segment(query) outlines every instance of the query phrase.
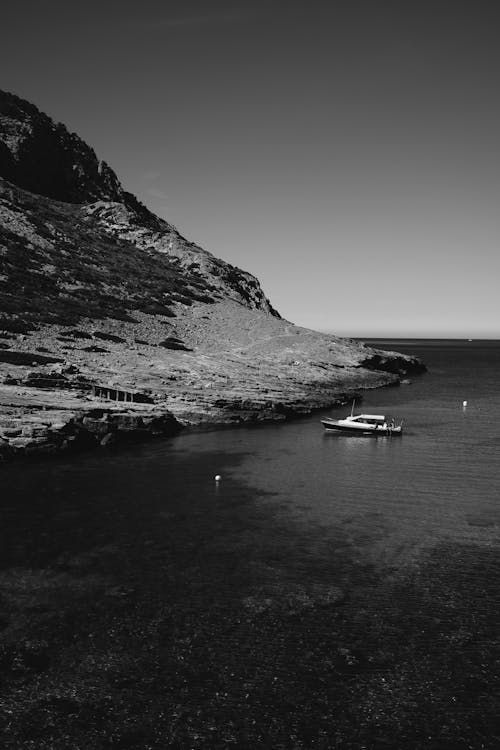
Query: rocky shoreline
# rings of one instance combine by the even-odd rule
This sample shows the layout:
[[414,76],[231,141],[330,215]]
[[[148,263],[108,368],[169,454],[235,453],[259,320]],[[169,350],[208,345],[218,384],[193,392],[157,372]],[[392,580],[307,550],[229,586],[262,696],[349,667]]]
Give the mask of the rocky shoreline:
[[[0,461],[62,455],[114,445],[143,442],[174,435],[186,427],[169,412],[163,412],[157,409],[122,409],[90,406],[89,408],[75,411],[55,409],[11,409],[0,417]],[[311,412],[312,408],[298,405],[294,408],[278,404],[273,407],[264,408],[252,401],[232,402],[219,419],[214,417],[198,422],[196,426],[214,427],[235,424],[244,424],[282,421],[288,418],[303,416]],[[346,402],[345,397],[324,405],[335,406]]]
[[[0,460],[60,455],[127,442],[149,440],[172,435],[184,428],[282,421],[346,403],[366,390],[399,384],[411,375],[425,371],[425,367],[418,359],[393,352],[376,351],[360,343],[301,328],[265,313],[246,309],[233,300],[215,304],[199,303],[188,308],[178,305],[174,324],[163,316],[142,315],[139,322],[128,322],[81,320],[77,328],[45,325],[24,333],[3,332],[0,351]],[[167,339],[170,346],[161,345]]]
[[181,425],[171,415],[152,410],[143,413],[130,411],[105,408],[89,408],[85,410],[20,410],[14,409],[0,418],[0,460],[35,458],[62,455],[113,445],[144,441],[173,435],[181,429]]
[[[64,456],[90,450],[159,439],[172,436],[184,429],[219,428],[225,426],[277,422],[302,417],[319,410],[347,404],[353,399],[362,400],[362,393],[359,388],[346,389],[342,392],[324,391],[306,400],[268,400],[263,393],[260,399],[239,397],[220,398],[210,403],[184,397],[182,409],[177,405],[177,418],[171,411],[156,404],[111,404],[105,399],[67,391],[47,392],[40,389],[20,389],[15,386],[3,385],[0,389],[0,462],[36,458]],[[369,387],[385,387],[399,385],[398,376],[379,373],[379,379]]]
[[248,309],[229,299],[215,304],[201,303],[176,307],[174,320],[158,315],[136,314],[135,321],[80,320],[78,327],[42,325],[23,333],[0,330],[0,460],[57,455],[127,442],[148,440],[171,435],[184,428],[281,421],[346,403],[365,390],[398,384],[426,368],[418,359],[394,352],[377,351],[357,342],[301,328],[269,314]]

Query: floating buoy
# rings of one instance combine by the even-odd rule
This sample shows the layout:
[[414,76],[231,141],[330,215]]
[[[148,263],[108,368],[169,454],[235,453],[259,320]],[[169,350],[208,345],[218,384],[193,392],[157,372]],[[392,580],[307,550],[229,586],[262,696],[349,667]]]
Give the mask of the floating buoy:
[[465,399],[463,402],[463,406],[464,408],[467,407],[467,402]]
[[214,478],[216,482],[220,482],[222,478],[221,475],[217,474]]

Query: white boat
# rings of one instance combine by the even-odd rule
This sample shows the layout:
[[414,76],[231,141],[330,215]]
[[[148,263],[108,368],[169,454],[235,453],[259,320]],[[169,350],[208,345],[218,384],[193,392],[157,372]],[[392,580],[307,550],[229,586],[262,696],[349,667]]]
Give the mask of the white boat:
[[354,415],[352,411],[350,416],[339,420],[327,417],[321,420],[321,422],[327,431],[334,431],[367,436],[401,436],[403,431],[403,421],[397,426],[393,418],[375,414],[364,414]]

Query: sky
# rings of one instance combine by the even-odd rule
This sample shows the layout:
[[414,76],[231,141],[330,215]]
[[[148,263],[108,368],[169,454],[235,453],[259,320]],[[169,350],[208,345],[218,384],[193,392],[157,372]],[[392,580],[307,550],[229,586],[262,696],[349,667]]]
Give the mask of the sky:
[[115,170],[124,187],[190,239],[221,258],[256,275],[271,302],[285,318],[297,324],[346,336],[500,338],[500,47],[498,40],[500,5],[490,0],[209,0],[87,0],[84,4],[57,0],[1,0],[0,88],[25,98],[81,136]]

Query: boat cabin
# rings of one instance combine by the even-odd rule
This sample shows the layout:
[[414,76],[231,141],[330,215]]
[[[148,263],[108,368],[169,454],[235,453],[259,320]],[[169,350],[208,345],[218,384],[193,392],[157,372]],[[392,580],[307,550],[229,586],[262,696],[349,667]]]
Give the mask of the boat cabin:
[[376,415],[363,414],[353,417],[348,417],[349,422],[360,422],[358,423],[377,425],[386,423],[386,417],[381,415]]

